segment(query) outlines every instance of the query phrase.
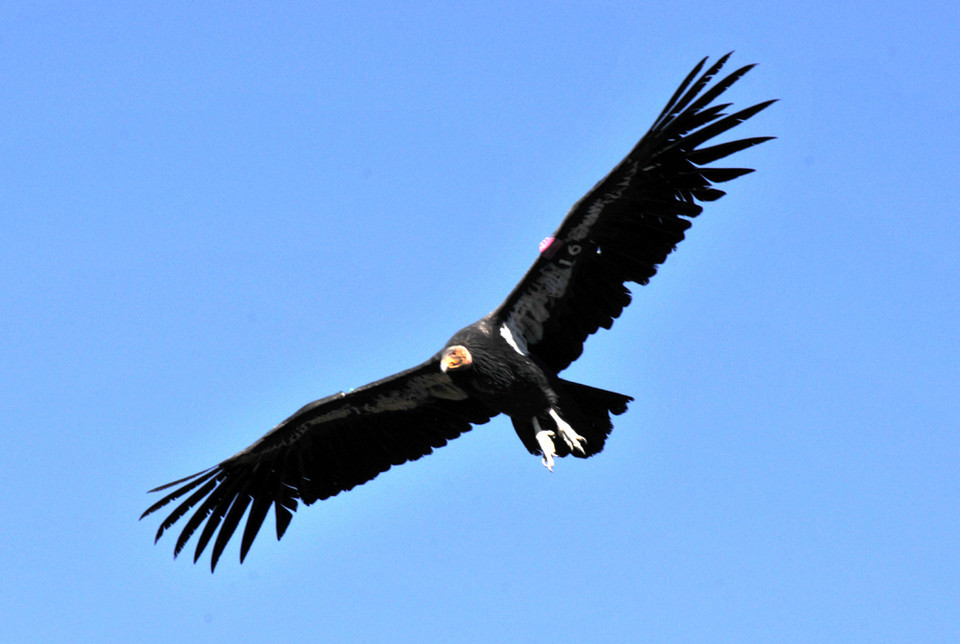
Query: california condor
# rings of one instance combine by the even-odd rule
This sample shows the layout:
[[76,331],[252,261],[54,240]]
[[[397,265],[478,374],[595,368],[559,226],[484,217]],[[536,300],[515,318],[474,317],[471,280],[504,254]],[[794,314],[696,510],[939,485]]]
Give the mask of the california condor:
[[709,86],[729,57],[729,53],[704,71],[704,58],[683,81],[653,125],[626,157],[573,206],[555,233],[541,244],[540,252],[529,271],[501,305],[481,320],[457,332],[437,354],[418,366],[360,388],[309,403],[244,450],[209,469],[152,490],[176,488],[147,509],[141,518],[179,500],[157,531],[157,539],[178,520],[188,517],[174,548],[175,557],[200,527],[194,562],[213,538],[211,571],[246,513],[240,549],[241,563],[273,505],[278,539],[284,534],[300,501],[308,505],[369,481],[392,466],[415,460],[498,414],[508,414],[523,445],[552,470],[555,458],[569,455],[584,458],[600,452],[612,427],[611,416],[624,413],[632,397],[563,380],[556,375],[580,356],[586,338],[601,327],[608,328],[632,299],[625,282],[647,283],[703,208],[697,202],[714,201],[725,193],[712,186],[752,172],[748,169],[707,167],[711,163],[773,137],[754,137],[702,147],[705,143],[765,109],[772,100],[727,115],[723,112],[731,105],[713,102],[753,66],[744,66]]

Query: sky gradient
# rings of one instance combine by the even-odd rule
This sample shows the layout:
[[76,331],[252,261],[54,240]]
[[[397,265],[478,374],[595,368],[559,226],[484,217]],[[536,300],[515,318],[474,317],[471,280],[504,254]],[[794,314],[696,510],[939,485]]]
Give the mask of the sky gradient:
[[[960,212],[957,102],[960,90],[960,9],[947,4],[698,3],[672,2],[422,4],[178,3],[155,5],[8,2],[0,6],[0,407],[5,427],[1,433],[0,642],[363,641],[939,642],[960,640]],[[551,475],[522,447],[505,417],[482,426],[418,462],[395,468],[364,486],[298,512],[281,543],[265,527],[242,567],[234,538],[216,570],[171,557],[174,538],[152,545],[157,519],[136,520],[153,499],[145,490],[207,467],[240,450],[308,401],[372,381],[418,363],[504,299],[570,206],[629,151],[697,60],[733,50],[732,67],[760,63],[727,94],[737,106],[782,99],[733,133],[779,138],[733,157],[757,172],[727,184],[728,197],[707,206],[685,240],[610,330],[594,335],[564,377],[635,396],[599,457],[561,460]]]

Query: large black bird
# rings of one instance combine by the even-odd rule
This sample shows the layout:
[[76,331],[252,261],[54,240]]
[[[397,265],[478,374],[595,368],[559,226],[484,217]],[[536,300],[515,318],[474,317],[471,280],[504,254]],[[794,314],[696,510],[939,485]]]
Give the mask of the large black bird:
[[624,282],[647,283],[703,208],[696,203],[716,200],[725,193],[711,186],[750,173],[750,169],[705,167],[712,162],[772,138],[761,136],[701,147],[705,143],[768,107],[769,101],[726,115],[729,104],[712,103],[753,66],[745,66],[709,86],[729,57],[729,53],[704,71],[707,59],[700,62],[683,81],[653,125],[623,160],[572,208],[555,233],[541,244],[540,254],[513,292],[489,315],[456,333],[437,354],[418,366],[357,389],[309,403],[244,450],[209,469],[153,490],[176,488],[146,510],[144,517],[175,501],[180,501],[158,529],[157,539],[177,521],[190,515],[175,545],[175,557],[200,527],[194,562],[214,536],[211,571],[246,512],[247,516],[240,547],[241,563],[273,505],[278,539],[284,534],[300,501],[308,505],[369,481],[392,466],[415,460],[498,414],[507,414],[525,447],[552,470],[555,458],[569,455],[584,458],[600,452],[612,427],[610,416],[623,414],[632,397],[560,379],[557,374],[580,356],[586,338],[600,327],[609,328],[632,298]]

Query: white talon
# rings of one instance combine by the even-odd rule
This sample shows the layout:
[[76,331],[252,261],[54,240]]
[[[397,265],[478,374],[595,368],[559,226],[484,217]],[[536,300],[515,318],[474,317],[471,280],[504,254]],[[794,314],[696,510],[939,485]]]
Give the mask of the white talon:
[[586,453],[584,446],[587,442],[586,438],[578,434],[567,422],[563,420],[555,410],[552,407],[548,412],[554,420],[561,437],[564,441],[571,452],[575,452],[581,455],[585,455]]
[[547,453],[542,459],[542,464],[553,474],[553,470],[554,460],[553,455]]
[[554,431],[545,430],[541,429],[538,421],[535,416],[532,420],[536,432],[535,437],[538,444],[543,455],[542,462],[547,469],[553,472],[554,460],[554,456],[556,455],[555,446],[553,442],[555,435]]

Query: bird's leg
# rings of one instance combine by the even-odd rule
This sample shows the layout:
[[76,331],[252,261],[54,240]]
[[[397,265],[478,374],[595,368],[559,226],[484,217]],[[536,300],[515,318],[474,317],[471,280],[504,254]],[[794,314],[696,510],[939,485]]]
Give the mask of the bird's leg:
[[543,455],[542,464],[553,473],[554,457],[556,455],[555,446],[552,439],[555,437],[555,432],[542,429],[537,418],[533,416],[532,421],[535,431],[535,437]]
[[555,422],[560,435],[570,450],[584,456],[586,455],[584,446],[587,442],[586,438],[580,435],[565,421],[561,418],[555,409],[550,408],[548,412]]

